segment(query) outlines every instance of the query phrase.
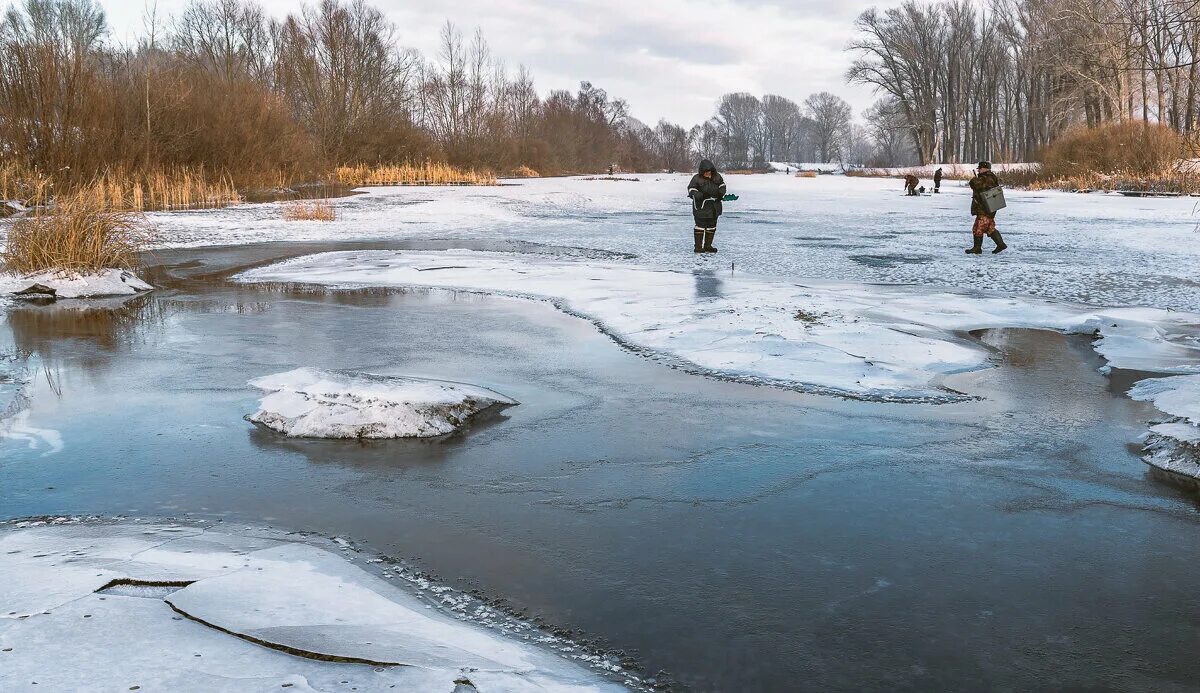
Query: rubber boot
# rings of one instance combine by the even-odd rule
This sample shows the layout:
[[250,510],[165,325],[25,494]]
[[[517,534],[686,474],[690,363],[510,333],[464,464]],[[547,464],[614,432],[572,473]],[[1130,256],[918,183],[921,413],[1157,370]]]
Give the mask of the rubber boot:
[[717,253],[718,249],[714,246],[712,244],[715,234],[715,230],[709,230],[704,233],[705,238],[703,248],[703,252],[708,253]]
[[997,254],[1003,251],[1008,247],[1004,241],[998,229],[990,234],[990,238],[995,242],[996,246],[993,250],[991,254]]
[[703,253],[704,251],[703,246],[705,233],[697,229],[694,233],[694,253]]
[[983,238],[980,236],[973,236],[973,247],[965,250],[966,254],[982,254],[982,250]]

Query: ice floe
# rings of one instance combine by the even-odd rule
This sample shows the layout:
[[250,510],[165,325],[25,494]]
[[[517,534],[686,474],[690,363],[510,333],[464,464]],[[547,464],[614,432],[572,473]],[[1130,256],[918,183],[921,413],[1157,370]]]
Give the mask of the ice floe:
[[262,400],[258,411],[246,418],[250,421],[292,437],[334,438],[421,438],[441,436],[454,432],[482,413],[517,404],[515,400],[485,388],[461,383],[419,378],[300,368],[251,380],[250,384],[269,393]]
[[0,274],[0,293],[14,294],[23,293],[46,295],[58,298],[76,298],[135,295],[153,289],[151,285],[142,280],[130,271],[118,269],[109,269],[94,273],[82,273],[58,271],[50,271],[27,275]]
[[603,691],[624,689],[596,672],[539,647],[448,616],[420,598],[369,573],[329,551],[270,530],[202,528],[164,524],[26,524],[0,528],[0,690],[299,691],[331,690],[510,691]]
[[791,282],[744,275],[725,267],[699,267],[691,272],[655,269],[626,263],[573,260],[542,256],[458,250],[454,251],[348,251],[313,255],[243,272],[237,280],[248,282],[294,282],[341,286],[416,286],[487,292],[549,300],[565,310],[590,319],[625,346],[690,370],[740,380],[871,399],[920,401],[958,398],[942,384],[946,376],[987,366],[992,353],[965,333],[976,329],[1011,327],[1047,329],[1098,336],[1094,347],[1114,367],[1183,374],[1200,372],[1200,315],[1147,308],[1101,308],[1028,297],[1004,296],[906,286],[809,281]]

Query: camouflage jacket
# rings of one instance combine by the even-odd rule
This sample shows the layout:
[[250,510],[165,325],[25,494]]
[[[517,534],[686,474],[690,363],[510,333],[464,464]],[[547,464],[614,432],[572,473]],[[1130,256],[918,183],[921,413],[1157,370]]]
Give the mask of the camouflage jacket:
[[1000,182],[997,176],[989,170],[978,174],[970,180],[968,184],[972,191],[971,214],[976,216],[988,213],[985,206],[982,201],[981,193],[987,190],[1000,186]]

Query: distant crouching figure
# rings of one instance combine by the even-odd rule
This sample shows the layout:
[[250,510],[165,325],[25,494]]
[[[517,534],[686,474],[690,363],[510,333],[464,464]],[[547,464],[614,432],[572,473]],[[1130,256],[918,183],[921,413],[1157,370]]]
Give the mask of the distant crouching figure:
[[918,196],[917,187],[919,184],[919,180],[915,175],[909,174],[905,176],[905,186],[906,194],[910,196]]

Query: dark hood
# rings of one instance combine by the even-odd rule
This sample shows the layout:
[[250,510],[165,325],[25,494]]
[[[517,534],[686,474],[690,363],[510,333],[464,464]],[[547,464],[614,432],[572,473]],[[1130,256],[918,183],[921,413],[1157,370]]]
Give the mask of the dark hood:
[[709,159],[705,159],[700,162],[699,169],[699,173],[702,174],[707,171],[711,171],[716,174],[716,168],[714,164]]

